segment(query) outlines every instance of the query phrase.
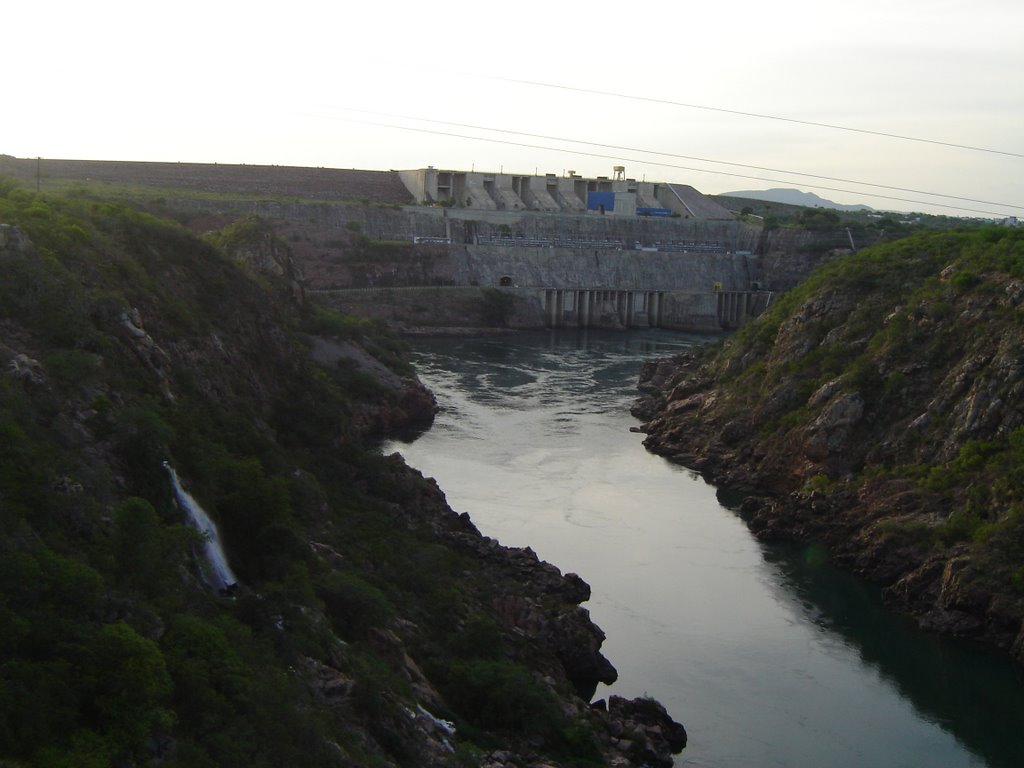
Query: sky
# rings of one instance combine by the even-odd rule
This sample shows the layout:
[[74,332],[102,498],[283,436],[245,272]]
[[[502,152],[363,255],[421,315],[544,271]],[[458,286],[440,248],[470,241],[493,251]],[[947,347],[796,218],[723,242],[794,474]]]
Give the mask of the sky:
[[629,178],[690,184],[706,193],[793,186],[837,202],[955,215],[1024,218],[1024,4],[1017,0],[859,0],[845,4],[804,0],[706,2],[466,2],[350,2],[189,0],[160,4],[98,0],[89,3],[34,0],[5,7],[0,153],[23,157],[269,164],[388,170],[420,168],[612,176],[612,166],[623,165]]

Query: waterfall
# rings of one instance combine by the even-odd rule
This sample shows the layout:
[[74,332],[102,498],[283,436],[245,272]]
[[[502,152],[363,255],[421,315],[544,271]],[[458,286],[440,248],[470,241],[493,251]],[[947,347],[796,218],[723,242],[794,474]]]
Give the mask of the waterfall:
[[163,464],[170,477],[178,504],[185,511],[194,527],[203,534],[205,558],[209,568],[204,570],[204,576],[209,584],[222,592],[231,590],[239,581],[230,568],[223,550],[220,544],[216,526],[199,504],[182,486],[175,471],[165,460]]

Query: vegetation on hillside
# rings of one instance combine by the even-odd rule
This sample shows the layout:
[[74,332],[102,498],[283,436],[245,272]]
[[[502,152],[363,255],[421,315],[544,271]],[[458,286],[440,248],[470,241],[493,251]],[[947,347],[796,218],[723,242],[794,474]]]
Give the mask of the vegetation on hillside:
[[848,228],[858,247],[883,240],[891,240],[922,232],[984,227],[988,224],[980,219],[944,215],[866,210],[841,210],[825,207],[811,207],[746,198],[719,195],[714,198],[738,214],[743,221],[764,226],[766,229],[797,228],[819,233],[832,233],[845,236]]
[[[255,280],[218,248],[173,223],[120,206],[84,198],[37,196],[6,182],[0,185],[0,223],[19,227],[31,245],[0,247],[0,764],[47,768],[153,764],[168,766],[308,766],[472,764],[480,749],[512,744],[582,765],[602,762],[587,720],[571,717],[559,697],[574,693],[565,672],[493,618],[494,598],[526,589],[520,581],[498,581],[474,551],[475,530],[448,509],[435,485],[364,446],[353,424],[360,408],[383,397],[373,378],[355,380],[351,370],[316,365],[308,354],[315,334],[357,343],[400,375],[409,373],[399,344],[375,325],[297,303],[284,281]],[[207,589],[197,566],[200,538],[174,503],[163,461],[167,460],[215,520],[241,588],[230,598]],[[454,740],[418,709],[421,704],[459,726]],[[247,235],[242,229],[223,234],[222,241]],[[545,605],[559,611],[559,598],[551,594]]]
[[[966,557],[951,574],[924,568],[902,586],[912,600],[940,602],[924,610],[972,615],[971,621],[957,618],[964,633],[991,633],[996,642],[1011,644],[1024,616],[1024,232],[1005,227],[917,235],[831,261],[798,287],[778,297],[766,313],[723,344],[708,350],[699,375],[685,374],[653,428],[653,443],[665,452],[686,454],[684,436],[688,427],[710,436],[700,460],[744,484],[797,494],[791,500],[794,522],[786,523],[785,503],[777,505],[771,525],[823,535],[833,518],[822,511],[829,508],[845,515],[835,541],[863,568],[890,582],[922,565]],[[710,387],[715,397],[693,398]],[[900,554],[893,561],[876,547]]]

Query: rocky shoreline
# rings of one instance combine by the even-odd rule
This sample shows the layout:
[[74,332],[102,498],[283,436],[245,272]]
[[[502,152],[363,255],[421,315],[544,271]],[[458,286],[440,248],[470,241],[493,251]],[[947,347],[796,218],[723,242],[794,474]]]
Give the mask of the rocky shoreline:
[[673,358],[645,364],[639,378],[640,395],[631,412],[643,421],[644,445],[650,451],[699,473],[714,485],[738,493],[742,498],[738,511],[754,535],[763,540],[824,544],[834,563],[881,587],[888,606],[915,618],[921,628],[996,646],[1024,664],[1024,600],[1006,584],[996,586],[971,555],[969,541],[940,547],[916,538],[892,533],[930,519],[942,501],[909,478],[897,476],[858,477],[847,482],[822,482],[819,490],[815,479],[824,477],[816,440],[841,435],[841,452],[849,455],[870,449],[870,444],[849,445],[850,399],[833,394],[833,402],[840,403],[808,426],[800,439],[778,444],[763,438],[755,409],[734,410],[722,404],[728,398],[716,375],[716,363],[699,352],[687,352]]
[[[663,706],[651,699],[627,700],[617,696],[589,704],[599,683],[612,684],[618,673],[600,651],[605,636],[580,604],[590,599],[590,587],[576,574],[563,574],[554,566],[538,559],[533,550],[509,548],[479,533],[467,514],[455,514],[434,481],[407,466],[399,456],[390,457],[391,493],[399,489],[391,512],[403,526],[428,528],[442,545],[467,554],[482,567],[480,578],[487,583],[487,592],[496,596],[488,609],[509,634],[521,640],[512,655],[516,661],[542,675],[552,694],[561,700],[573,720],[588,723],[610,765],[672,766],[672,757],[686,746],[686,729],[670,717]],[[383,436],[428,430],[438,409],[435,397],[414,375],[398,375],[354,342],[325,335],[311,337],[310,357],[320,367],[351,369],[377,384],[378,396],[354,404],[351,425],[360,441],[373,441]],[[262,222],[242,222],[246,225],[237,243],[225,242],[230,256],[254,272],[292,279],[300,273],[287,247],[269,233]],[[430,708],[444,707],[443,697],[412,659],[411,649],[419,640],[414,625],[405,625],[410,633],[390,629],[375,634],[376,643]],[[446,335],[479,335],[512,331],[508,328],[474,327],[417,328],[400,326],[404,333],[412,335],[442,331]],[[311,688],[324,688],[323,680],[338,681],[341,671],[310,659]],[[500,765],[512,760],[539,765],[540,756],[499,751],[490,764]],[[419,738],[433,745],[446,737],[426,718],[420,718]],[[439,764],[444,750],[438,747]]]
[[[0,544],[12,556],[5,583],[41,590],[16,604],[18,625],[53,634],[57,656],[72,669],[84,652],[63,661],[68,636],[95,645],[127,636],[162,678],[147,704],[158,713],[99,764],[193,764],[229,764],[248,748],[273,764],[454,766],[468,764],[547,768],[584,760],[616,766],[671,766],[687,735],[658,702],[646,698],[590,703],[598,683],[612,683],[618,674],[601,652],[604,635],[581,604],[590,598],[590,586],[523,549],[509,548],[481,535],[467,515],[454,513],[438,486],[396,457],[381,457],[372,444],[378,435],[429,427],[437,407],[433,397],[411,373],[390,336],[351,334],[351,324],[321,322],[276,270],[265,281],[267,242],[240,258],[258,277],[251,281],[207,245],[122,210],[145,259],[104,246],[104,255],[121,263],[100,299],[72,269],[53,258],[43,259],[21,229],[0,223],[0,257],[17,291],[66,289],[49,307],[69,307],[71,321],[58,326],[30,305],[1,317],[5,431],[14,469],[0,476],[0,491],[17,521]],[[183,482],[215,519],[237,580],[228,598],[207,588],[159,460],[179,465]],[[52,723],[41,715],[24,729],[22,716],[0,723],[23,741],[0,757],[30,762],[36,749],[62,749],[68,764],[81,764],[77,745],[60,740],[93,711],[94,691],[81,689],[82,714],[71,706]],[[47,580],[28,576],[37,556],[70,584],[68,595],[94,589],[96,609],[54,601]],[[9,649],[31,683],[48,674],[29,641]],[[317,726],[308,732],[287,724],[273,733],[254,732],[251,708],[257,706],[263,729],[294,717]],[[106,646],[101,680],[118,678],[121,646]],[[93,719],[95,740],[123,738],[106,719]],[[88,353],[52,331],[87,333]],[[139,699],[125,693],[125,717],[138,723]],[[229,657],[231,683],[209,682]],[[88,272],[92,259],[67,259],[72,267]],[[60,555],[47,551],[49,537],[59,542]],[[88,564],[101,545],[100,569]],[[198,705],[178,703],[194,691]],[[31,527],[52,513],[53,525]],[[133,306],[111,296],[135,296]],[[203,292],[215,282],[223,292]]]
[[[399,455],[388,457],[393,473],[391,484],[406,499],[393,509],[404,525],[429,527],[444,545],[468,554],[482,566],[477,580],[485,584],[485,591],[495,596],[489,608],[504,630],[519,640],[510,657],[539,674],[573,720],[588,723],[609,765],[671,768],[674,756],[685,748],[687,741],[686,727],[674,720],[660,703],[648,697],[629,699],[614,695],[591,702],[599,682],[611,686],[619,674],[600,650],[605,636],[582,605],[591,598],[591,587],[575,573],[562,574],[556,566],[539,559],[531,548],[507,547],[479,532],[468,514],[452,511],[436,481],[409,467]],[[522,764],[550,768],[557,764],[517,750],[500,750],[485,757],[483,766]],[[422,399],[417,424],[433,417],[436,406]],[[421,689],[430,691],[425,700],[441,702],[440,696],[425,677],[418,682]],[[415,642],[396,633],[392,639],[401,655],[407,657],[406,644]]]

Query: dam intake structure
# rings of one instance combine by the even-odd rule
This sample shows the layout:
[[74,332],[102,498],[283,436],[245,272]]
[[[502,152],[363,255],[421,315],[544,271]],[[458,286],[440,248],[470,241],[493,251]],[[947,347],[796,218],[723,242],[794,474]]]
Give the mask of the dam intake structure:
[[399,212],[359,223],[358,231],[387,231],[378,248],[366,243],[339,257],[323,273],[327,286],[307,289],[307,295],[340,311],[385,321],[403,333],[428,334],[431,328],[596,328],[619,329],[642,327],[713,333],[735,329],[764,311],[775,289],[766,278],[763,260],[757,249],[759,234],[736,221],[699,221],[691,219],[562,214],[434,208],[403,210],[415,231],[397,231]]
[[[199,231],[207,231],[213,222],[225,227],[242,218],[262,220],[275,240],[275,254],[288,262],[294,291],[342,311],[386,322],[400,332],[429,333],[431,329],[482,328],[647,327],[712,332],[733,330],[759,315],[777,293],[791,289],[820,264],[850,250],[846,236],[762,225],[686,184],[629,178],[623,166],[614,166],[612,176],[583,177],[574,171],[525,174],[428,168],[414,170],[366,171],[323,168],[21,159],[0,155],[0,172],[34,183],[131,183],[160,190],[160,197],[147,202]],[[512,295],[494,302],[495,291]],[[425,289],[439,291],[429,301]]]
[[671,291],[565,289],[543,289],[542,304],[546,328],[670,328],[680,330],[718,331],[734,329],[763,312],[771,301],[772,293],[767,291],[725,291],[690,293]]

